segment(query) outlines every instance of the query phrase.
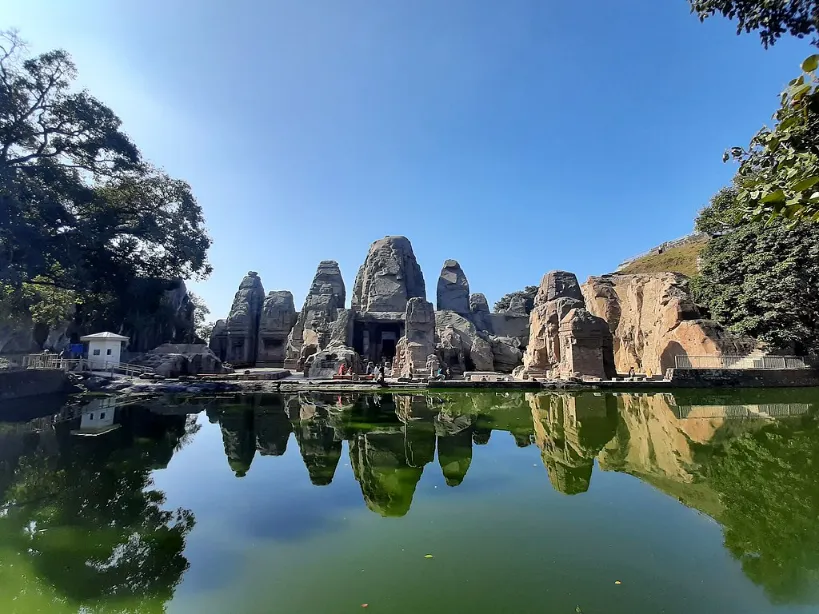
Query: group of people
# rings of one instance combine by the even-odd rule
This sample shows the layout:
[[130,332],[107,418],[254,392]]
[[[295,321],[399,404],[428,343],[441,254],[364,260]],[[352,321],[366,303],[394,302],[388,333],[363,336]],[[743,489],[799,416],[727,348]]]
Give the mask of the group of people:
[[379,365],[375,365],[373,361],[369,361],[366,368],[365,373],[366,375],[373,376],[374,380],[379,383],[383,383],[385,381],[386,369],[384,362],[380,363]]
[[[373,361],[369,361],[366,366],[364,376],[372,376],[375,381],[379,383],[384,383],[388,369],[383,359],[381,363],[376,365]],[[451,371],[449,366],[442,367],[440,365],[435,372],[430,373],[430,378],[440,380],[451,379]],[[354,369],[345,362],[340,365],[337,374],[343,376],[348,375],[354,375]],[[412,364],[409,364],[409,378],[412,379],[414,375],[414,370]]]

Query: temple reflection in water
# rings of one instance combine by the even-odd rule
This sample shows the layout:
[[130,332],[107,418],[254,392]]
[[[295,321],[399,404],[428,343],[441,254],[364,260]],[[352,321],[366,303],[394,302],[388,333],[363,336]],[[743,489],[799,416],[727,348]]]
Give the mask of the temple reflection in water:
[[488,444],[493,431],[510,433],[518,447],[537,445],[551,485],[562,494],[575,495],[589,490],[595,459],[603,470],[625,471],[641,477],[676,480],[683,492],[694,482],[701,463],[696,451],[719,435],[730,436],[762,427],[776,417],[806,415],[812,406],[808,403],[730,405],[717,399],[705,404],[667,394],[559,394],[469,393],[445,395],[328,395],[307,393],[289,396],[238,396],[211,404],[206,413],[210,421],[220,425],[228,465],[238,478],[249,472],[256,453],[278,456],[284,453],[292,432],[312,483],[317,486],[330,485],[343,454],[342,442],[347,442],[350,465],[368,509],[384,516],[403,516],[409,511],[415,490],[426,466],[437,460],[446,485],[456,487],[466,479],[473,457],[473,445]]
[[[495,444],[537,448],[549,481],[556,492],[579,497],[591,488],[596,470],[628,473],[715,519],[722,526],[726,546],[748,575],[775,599],[816,603],[811,579],[819,566],[811,546],[819,537],[814,513],[819,507],[819,482],[813,469],[819,461],[819,429],[812,391],[768,392],[680,392],[673,394],[582,394],[467,393],[440,395],[270,395],[122,401],[98,398],[87,405],[45,408],[38,418],[3,423],[0,432],[0,487],[6,547],[24,554],[36,573],[76,603],[94,603],[113,585],[122,598],[168,600],[188,566],[184,547],[195,522],[191,509],[166,510],[165,494],[154,486],[152,472],[164,469],[209,421],[220,433],[228,470],[239,479],[268,467],[256,458],[300,454],[310,483],[323,489],[334,482],[340,465],[349,467],[368,510],[388,518],[408,515],[423,472],[440,471],[444,484],[455,489],[469,480],[474,459],[497,452]],[[108,562],[98,569],[86,565],[88,560]],[[89,542],[87,536],[105,532],[105,538]],[[50,502],[44,515],[40,502]]]

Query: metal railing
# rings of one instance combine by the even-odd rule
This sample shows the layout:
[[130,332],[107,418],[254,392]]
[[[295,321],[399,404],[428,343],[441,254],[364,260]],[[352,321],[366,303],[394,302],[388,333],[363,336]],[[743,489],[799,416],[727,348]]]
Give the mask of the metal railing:
[[811,366],[804,357],[790,356],[727,355],[723,356],[699,356],[677,355],[675,359],[675,368],[680,369],[761,369],[772,370],[795,369],[805,369]]
[[680,419],[704,419],[723,418],[730,419],[753,418],[776,418],[803,415],[809,413],[812,405],[803,403],[792,403],[788,404],[726,405],[692,405],[678,406],[674,409]]
[[31,354],[23,358],[22,367],[29,369],[50,369],[70,372],[89,371],[117,373],[132,377],[148,373],[154,373],[153,369],[149,367],[119,362],[89,360],[84,358],[72,359],[63,358],[54,354]]

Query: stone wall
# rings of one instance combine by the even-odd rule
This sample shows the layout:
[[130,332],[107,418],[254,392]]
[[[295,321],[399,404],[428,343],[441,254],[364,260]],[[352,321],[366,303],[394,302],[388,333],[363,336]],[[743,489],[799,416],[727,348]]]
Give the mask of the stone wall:
[[0,401],[31,397],[42,395],[68,393],[73,389],[67,373],[57,370],[22,369],[20,370],[0,370]]
[[668,373],[672,386],[679,387],[703,388],[724,387],[729,388],[796,387],[819,387],[819,372],[815,369],[786,369],[782,370],[768,369],[670,369]]

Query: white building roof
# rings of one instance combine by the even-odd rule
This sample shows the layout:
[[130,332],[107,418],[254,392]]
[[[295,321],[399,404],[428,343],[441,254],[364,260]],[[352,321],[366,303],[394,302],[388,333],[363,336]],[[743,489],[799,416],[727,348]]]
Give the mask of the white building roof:
[[114,333],[108,332],[99,333],[88,335],[81,337],[80,341],[96,341],[94,340],[103,341],[107,340],[114,341],[128,341],[130,337],[119,335]]

